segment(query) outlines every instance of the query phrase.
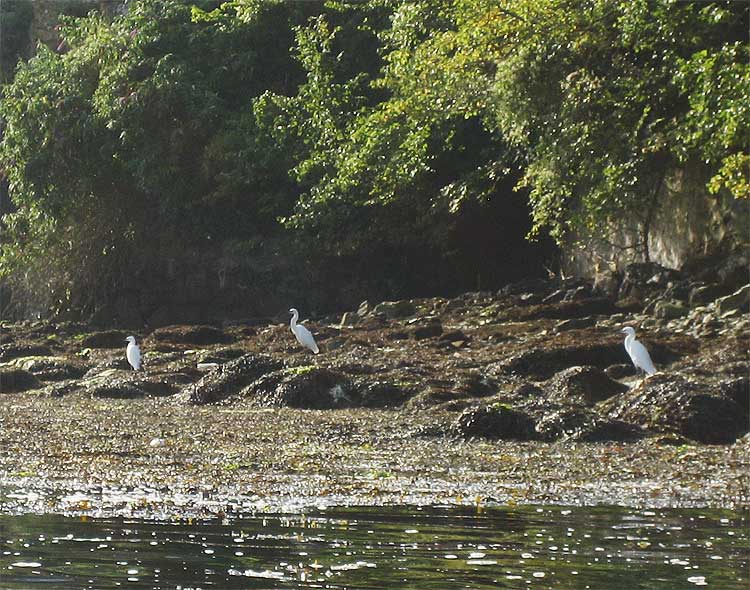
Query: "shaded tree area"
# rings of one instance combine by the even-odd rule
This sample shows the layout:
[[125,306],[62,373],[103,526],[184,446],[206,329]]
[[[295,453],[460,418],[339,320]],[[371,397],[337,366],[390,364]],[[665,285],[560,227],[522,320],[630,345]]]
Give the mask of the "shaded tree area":
[[[5,128],[0,157],[16,211],[4,214],[0,274],[16,293],[34,293],[36,307],[52,311],[74,308],[89,312],[141,284],[158,282],[165,261],[190,256],[216,273],[219,258],[239,260],[243,282],[263,285],[267,298],[293,298],[322,309],[351,304],[359,298],[423,295],[497,286],[554,265],[554,250],[546,235],[561,243],[573,232],[598,232],[625,215],[635,215],[647,237],[653,204],[665,198],[662,186],[668,173],[698,163],[706,169],[706,192],[748,197],[748,5],[736,2],[474,0],[330,2],[130,0],[123,14],[63,18],[58,51],[41,46],[5,88],[0,109]],[[271,269],[272,280],[264,282],[256,276],[260,267]]]

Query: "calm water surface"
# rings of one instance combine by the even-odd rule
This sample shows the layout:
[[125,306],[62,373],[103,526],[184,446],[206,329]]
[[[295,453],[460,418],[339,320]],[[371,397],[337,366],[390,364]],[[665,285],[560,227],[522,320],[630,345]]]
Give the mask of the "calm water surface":
[[242,517],[219,523],[163,522],[28,515],[0,517],[0,587],[4,589],[53,588],[167,588],[171,589],[226,588],[335,588],[408,589],[509,588],[676,589],[706,586],[724,590],[747,590],[750,543],[747,512],[697,510],[655,511],[614,508],[546,507],[487,509],[444,507],[423,508],[407,507],[330,509],[302,515],[270,514]]

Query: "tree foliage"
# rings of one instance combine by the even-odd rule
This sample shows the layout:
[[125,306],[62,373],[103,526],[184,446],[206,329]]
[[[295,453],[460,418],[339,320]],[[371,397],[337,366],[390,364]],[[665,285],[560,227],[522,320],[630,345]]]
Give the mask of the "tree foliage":
[[[442,260],[450,273],[462,267],[459,241],[467,220],[498,215],[499,223],[517,225],[509,187],[514,184],[531,209],[533,236],[548,232],[561,243],[572,232],[596,232],[626,215],[641,221],[644,251],[654,210],[665,197],[664,180],[680,168],[700,166],[709,191],[747,198],[750,73],[747,37],[750,8],[741,2],[650,0],[383,0],[328,2],[132,0],[125,14],[110,19],[98,14],[65,19],[59,52],[41,46],[6,87],[0,107],[5,131],[0,156],[16,211],[4,216],[0,272],[30,284],[43,278],[53,306],[85,305],[111,297],[156,261],[181,250],[272,235],[307,241],[310,258],[381,262],[384,270],[397,253],[409,253],[405,265],[392,264],[391,273],[408,273],[416,264]],[[44,272],[53,263],[58,273]]]

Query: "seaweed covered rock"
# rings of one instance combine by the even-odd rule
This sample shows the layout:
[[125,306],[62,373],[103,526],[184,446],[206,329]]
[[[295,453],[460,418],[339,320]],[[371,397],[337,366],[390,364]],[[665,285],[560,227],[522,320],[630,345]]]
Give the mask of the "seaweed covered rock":
[[31,356],[47,356],[53,354],[49,346],[40,344],[19,342],[10,342],[5,344],[0,345],[0,362],[8,362],[14,359]]
[[591,409],[585,408],[565,408],[548,413],[536,423],[536,431],[543,440],[552,441],[560,439],[573,440],[583,442],[603,442],[612,441],[625,442],[641,439],[645,434],[644,429],[636,425],[620,420],[608,418]]
[[281,361],[276,360],[264,355],[248,354],[222,365],[217,369],[206,375],[196,383],[188,386],[183,390],[191,403],[198,404],[214,403],[238,392],[243,388],[264,375],[280,369],[282,365]]
[[40,384],[37,378],[30,371],[15,367],[0,367],[0,393],[10,393],[21,392],[33,389],[39,388]]
[[492,404],[468,408],[458,417],[453,427],[453,431],[458,435],[464,438],[470,438],[474,437],[491,439],[514,440],[530,440],[536,438],[535,423],[532,417],[525,412],[511,408],[503,404]]
[[[523,320],[540,319],[557,319],[564,320],[578,318],[583,318],[596,315],[610,315],[616,311],[613,300],[606,297],[588,297],[571,300],[565,300],[555,303],[548,302],[542,305],[531,306],[520,315]],[[564,293],[563,298],[567,296]]]
[[39,379],[43,381],[58,381],[68,379],[73,379],[82,377],[89,368],[82,363],[70,361],[63,357],[47,356],[33,356],[31,357],[22,357],[14,360],[12,364],[17,367],[28,371],[33,374]]
[[164,396],[176,393],[176,387],[158,375],[147,376],[140,372],[117,369],[106,369],[77,383],[86,394],[96,398],[132,399],[153,396]]
[[553,399],[581,401],[587,405],[592,405],[628,390],[628,387],[612,379],[599,369],[591,366],[574,366],[559,372],[547,382],[545,387],[549,393],[549,397]]
[[158,328],[151,333],[147,339],[149,341],[164,343],[171,343],[197,345],[203,345],[218,344],[228,342],[233,339],[219,328],[207,325],[176,325]]
[[124,349],[127,344],[125,340],[128,334],[120,330],[107,330],[87,334],[81,341],[81,346],[85,348],[118,348],[122,347]]
[[243,395],[250,396],[257,405],[264,407],[290,407],[312,409],[325,409],[355,406],[355,393],[353,385],[346,375],[337,371],[311,366],[293,367],[265,375],[242,391]]
[[284,368],[265,375],[242,390],[241,395],[251,397],[256,404],[263,407],[291,407],[309,409],[329,409],[349,407],[387,407],[401,405],[409,394],[394,384],[383,381],[373,381],[369,378],[360,378],[354,379],[340,371],[312,366]]
[[714,444],[731,443],[748,431],[748,413],[734,400],[722,394],[718,385],[689,379],[680,375],[657,374],[643,381],[628,393],[607,403],[610,417],[637,424],[661,432],[674,432],[703,443]]
[[362,407],[377,408],[393,407],[402,405],[410,396],[410,392],[392,383],[384,381],[370,381],[364,382],[360,381],[356,384],[358,405]]
[[500,373],[519,376],[527,376],[541,380],[548,379],[558,372],[573,366],[593,366],[603,368],[622,361],[627,355],[621,343],[596,343],[554,348],[534,348],[526,350],[505,360],[495,364],[492,369]]

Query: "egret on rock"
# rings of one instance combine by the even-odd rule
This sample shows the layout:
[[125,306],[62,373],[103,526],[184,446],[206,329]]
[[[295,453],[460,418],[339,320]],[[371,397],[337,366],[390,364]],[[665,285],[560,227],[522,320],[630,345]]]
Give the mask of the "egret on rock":
[[299,313],[297,309],[291,308],[289,311],[292,315],[290,326],[292,332],[300,344],[309,349],[314,353],[318,353],[319,349],[312,334],[310,332],[303,324],[297,324]]
[[135,341],[135,337],[131,335],[126,338],[126,340],[128,343],[126,350],[126,355],[128,362],[135,371],[140,370],[141,366],[141,353],[139,348]]
[[625,327],[620,331],[626,334],[624,345],[636,369],[644,371],[647,375],[651,375],[657,372],[646,347],[642,343],[635,339],[635,330],[631,327]]

